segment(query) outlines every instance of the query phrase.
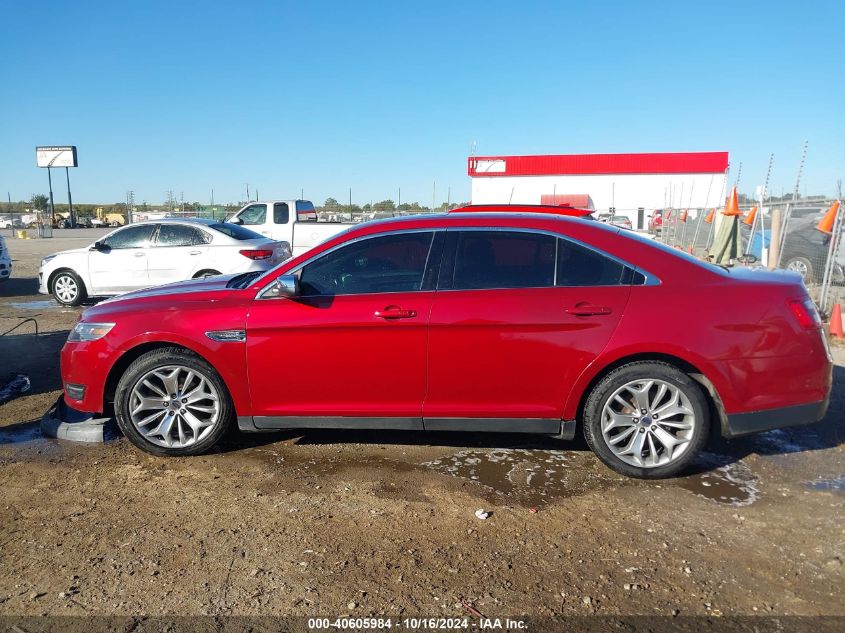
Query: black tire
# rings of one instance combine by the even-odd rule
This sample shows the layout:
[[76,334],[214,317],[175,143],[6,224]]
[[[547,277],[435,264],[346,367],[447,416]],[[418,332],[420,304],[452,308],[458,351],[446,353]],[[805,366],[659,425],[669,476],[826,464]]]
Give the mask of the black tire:
[[[87,297],[87,292],[84,284],[80,277],[72,270],[62,270],[54,274],[50,282],[50,292],[57,302],[63,305],[70,306],[79,306]],[[65,290],[74,287],[76,290],[75,294]],[[57,285],[60,287],[57,292]]]
[[[597,384],[590,393],[584,408],[583,419],[584,436],[591,450],[610,468],[627,476],[644,479],[657,479],[675,476],[690,465],[707,441],[710,424],[709,408],[706,396],[700,385],[689,376],[670,364],[656,361],[639,361],[624,365],[612,371]],[[673,461],[665,465],[652,467],[640,467],[625,462],[610,449],[602,433],[602,413],[607,402],[618,389],[633,381],[654,379],[666,382],[680,390],[691,404],[695,419],[692,436],[686,449]]]
[[[119,428],[131,443],[142,451],[158,456],[185,456],[202,454],[207,451],[221,439],[232,425],[235,415],[234,407],[226,385],[215,369],[202,358],[186,349],[177,347],[171,347],[154,350],[144,354],[130,364],[119,380],[115,393],[114,408],[116,418]],[[199,374],[214,386],[219,398],[220,408],[218,420],[208,435],[190,445],[182,447],[167,447],[156,444],[144,437],[136,428],[131,419],[130,408],[131,392],[138,382],[152,370],[175,365],[181,366]]]
[[807,285],[816,282],[814,266],[810,260],[806,257],[798,255],[792,255],[787,257],[783,266],[785,269],[792,270],[800,274],[806,286]]
[[202,270],[196,273],[193,278],[196,279],[206,278],[221,275],[222,273],[216,270],[206,269],[207,270]]

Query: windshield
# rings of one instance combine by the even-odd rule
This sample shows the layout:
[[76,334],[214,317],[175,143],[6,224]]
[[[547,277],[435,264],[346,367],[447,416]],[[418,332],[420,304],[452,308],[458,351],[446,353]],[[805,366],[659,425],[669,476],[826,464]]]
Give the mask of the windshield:
[[215,230],[237,240],[249,240],[263,238],[261,234],[239,225],[226,223],[210,224],[208,228]]

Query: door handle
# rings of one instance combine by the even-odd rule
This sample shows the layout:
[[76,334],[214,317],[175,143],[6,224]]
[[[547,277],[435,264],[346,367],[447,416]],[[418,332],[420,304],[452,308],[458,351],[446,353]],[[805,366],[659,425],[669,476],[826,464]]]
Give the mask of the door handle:
[[196,250],[188,252],[191,255],[199,255],[203,252],[202,251]]
[[374,316],[385,319],[397,319],[412,318],[416,316],[417,312],[413,310],[406,310],[402,309],[397,306],[389,306],[381,310],[374,312]]
[[133,254],[135,255],[133,256],[137,257],[141,257],[145,256],[145,253],[143,252],[137,252]]
[[580,303],[572,307],[565,309],[566,313],[578,316],[583,316],[606,315],[611,314],[612,311],[610,307],[600,306],[584,303]]

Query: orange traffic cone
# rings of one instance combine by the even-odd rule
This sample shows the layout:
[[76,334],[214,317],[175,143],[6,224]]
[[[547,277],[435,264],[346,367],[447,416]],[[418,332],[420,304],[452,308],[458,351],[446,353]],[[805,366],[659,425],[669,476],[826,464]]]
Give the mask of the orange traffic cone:
[[816,226],[815,228],[820,231],[828,234],[832,234],[833,229],[838,211],[840,207],[840,203],[837,199],[831,206]]
[[753,206],[748,215],[743,221],[744,224],[749,226],[753,225],[756,217],[757,211],[757,206]]
[[731,190],[725,210],[721,213],[726,216],[736,216],[741,215],[739,208],[736,187],[734,186]]
[[694,253],[692,244],[688,248],[688,252],[691,256]]
[[688,214],[688,210],[684,210],[680,212],[679,217],[679,221],[684,222],[686,222]]
[[709,224],[712,223],[713,219],[714,219],[715,209],[711,209],[706,216],[704,221]]
[[839,303],[836,303],[833,308],[830,320],[829,329],[830,334],[835,337],[841,339],[843,338],[843,325],[841,307]]

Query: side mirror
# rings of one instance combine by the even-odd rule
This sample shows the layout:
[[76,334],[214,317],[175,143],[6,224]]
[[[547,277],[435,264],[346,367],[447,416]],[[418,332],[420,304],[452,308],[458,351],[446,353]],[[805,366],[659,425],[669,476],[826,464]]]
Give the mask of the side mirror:
[[107,246],[103,243],[99,241],[97,241],[92,245],[92,249],[95,250],[102,252],[109,250]]
[[299,279],[294,275],[285,274],[278,276],[275,280],[261,295],[261,299],[282,298],[292,298],[300,295]]
[[238,217],[233,217],[230,222],[237,225],[243,225],[243,221],[242,219]]

